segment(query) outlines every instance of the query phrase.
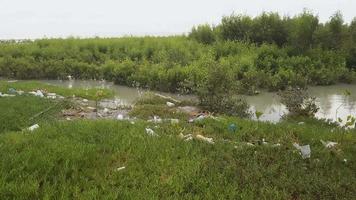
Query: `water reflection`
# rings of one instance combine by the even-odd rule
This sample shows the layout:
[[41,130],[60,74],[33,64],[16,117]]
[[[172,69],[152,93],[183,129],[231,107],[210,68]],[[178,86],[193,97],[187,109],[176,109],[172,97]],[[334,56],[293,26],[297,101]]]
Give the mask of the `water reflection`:
[[[310,87],[308,91],[310,95],[315,96],[318,105],[320,109],[316,116],[320,118],[326,118],[336,120],[336,116],[344,120],[346,119],[348,115],[356,115],[356,85],[338,84],[339,85],[327,86],[322,86]],[[51,80],[45,80],[44,82],[51,84],[64,86],[70,88],[80,87],[83,88],[90,88],[95,87],[112,89],[117,93],[116,100],[124,104],[131,104],[144,93],[148,90],[146,90],[117,85],[110,82],[102,81],[85,81],[73,80],[69,81]],[[276,93],[264,92],[256,96],[245,96],[246,100],[251,106],[251,111],[259,111],[264,113],[259,120],[265,121],[278,122],[285,113],[287,113],[286,107],[280,103],[279,99]],[[193,98],[192,96],[178,95],[177,94],[161,93],[162,94],[169,95],[175,98],[182,99],[189,99]],[[345,96],[344,93],[345,89],[351,92],[351,96]]]

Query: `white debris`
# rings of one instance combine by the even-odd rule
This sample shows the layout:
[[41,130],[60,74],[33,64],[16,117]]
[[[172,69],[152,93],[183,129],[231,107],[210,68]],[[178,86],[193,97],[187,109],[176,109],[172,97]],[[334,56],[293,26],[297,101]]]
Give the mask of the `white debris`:
[[282,145],[279,143],[275,143],[277,144],[273,144],[272,147],[278,147]]
[[25,93],[23,92],[25,91],[20,90],[16,91],[17,93],[17,94],[21,95]]
[[110,112],[109,111],[109,109],[108,108],[104,108],[103,112],[106,113]]
[[124,166],[122,167],[120,167],[116,169],[116,171],[120,171],[125,169],[127,167]]
[[47,93],[47,96],[56,96],[56,93]]
[[162,119],[158,116],[154,116],[153,119],[149,120],[148,121],[148,122],[161,123],[162,121]]
[[347,159],[343,159],[343,162],[346,163],[347,163]]
[[304,122],[298,122],[298,125],[304,125],[306,123]]
[[96,110],[96,108],[88,106],[87,109],[92,110]]
[[15,97],[15,95],[11,94],[4,94],[0,93],[0,97]]
[[310,158],[311,154],[311,152],[310,145],[308,145],[300,146],[299,144],[295,143],[293,143],[293,146],[300,151],[301,154],[303,159],[308,158]]
[[124,118],[125,117],[121,114],[118,114],[116,118],[118,120],[123,120]]
[[267,145],[269,143],[266,142],[264,138],[263,137],[262,142],[263,145]]
[[251,146],[255,146],[255,145],[249,142],[247,142],[246,145]]
[[69,121],[72,119],[69,117],[67,117],[66,120]]
[[326,142],[322,140],[319,141],[327,148],[332,148],[338,144],[337,142],[327,141]]
[[151,136],[157,136],[157,135],[153,130],[149,128],[145,128],[147,134]]
[[7,82],[9,83],[13,83],[19,81],[17,80],[8,80]]
[[203,115],[199,115],[199,116],[193,119],[189,119],[190,124],[191,123],[196,121],[200,121],[206,118],[207,117]]
[[27,129],[30,131],[32,131],[40,127],[39,126],[38,124],[35,124],[31,126]]
[[85,103],[89,102],[88,101],[88,99],[83,99],[82,101]]
[[182,134],[184,133],[180,133],[179,137],[185,141],[189,141],[193,140],[193,135],[192,134],[184,135]]
[[35,94],[35,96],[42,97],[44,97],[44,95],[41,90],[37,90]]
[[169,107],[174,107],[176,105],[174,103],[170,102],[166,102],[166,105]]
[[33,91],[29,91],[31,92],[27,92],[32,95],[36,95],[37,93]]
[[199,140],[207,142],[211,144],[214,144],[213,138],[209,138],[201,135],[196,135],[196,138]]

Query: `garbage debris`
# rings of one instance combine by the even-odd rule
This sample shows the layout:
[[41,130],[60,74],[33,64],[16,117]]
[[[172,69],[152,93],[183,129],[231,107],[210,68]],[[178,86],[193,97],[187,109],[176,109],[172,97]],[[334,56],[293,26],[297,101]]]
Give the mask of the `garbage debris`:
[[88,101],[88,99],[83,99],[82,101],[85,103],[89,102]]
[[204,115],[199,115],[198,117],[191,119],[189,119],[190,124],[191,123],[196,121],[200,121],[206,118],[206,116]]
[[17,80],[8,80],[7,82],[9,83],[13,83],[19,81]]
[[103,112],[106,113],[110,112],[109,111],[109,109],[108,108],[104,108]]
[[151,136],[159,136],[150,128],[145,128],[147,134]]
[[183,133],[180,133],[179,137],[185,141],[189,141],[193,140],[193,135],[191,134],[183,135]]
[[4,94],[0,93],[0,97],[15,97],[15,95],[11,94]]
[[30,131],[32,131],[40,127],[39,126],[38,124],[35,124],[31,126],[27,129]]
[[15,91],[17,90],[13,88],[9,88],[8,90],[9,94],[13,94],[18,93]]
[[17,90],[17,94],[20,95],[24,94],[24,91],[20,90]]
[[273,144],[272,147],[278,147],[282,145],[279,143],[275,143],[277,144]]
[[125,169],[127,167],[124,166],[122,167],[120,167],[116,169],[116,171],[120,171]]
[[310,145],[308,145],[300,146],[299,144],[295,143],[293,143],[293,146],[300,151],[301,154],[303,159],[310,158],[311,154],[311,152]]
[[125,117],[121,114],[118,114],[116,118],[118,120],[123,120],[124,118]]
[[42,91],[38,90],[36,92],[32,91],[27,93],[34,95],[35,96],[41,97],[44,97],[44,93],[43,95]]
[[169,107],[174,107],[176,105],[174,103],[170,102],[166,102],[166,105]]
[[212,144],[216,143],[213,141],[213,138],[209,138],[201,135],[196,135],[196,138],[199,140],[204,141],[208,143]]
[[228,126],[228,131],[233,133],[237,131],[237,127],[236,124],[233,123]]
[[319,141],[327,148],[332,148],[338,144],[337,142],[327,141],[326,142],[322,140]]
[[50,99],[56,99],[57,98],[56,93],[47,93],[47,96],[46,97]]
[[306,123],[304,122],[298,122],[298,125],[304,125]]
[[247,142],[246,141],[246,145],[251,146],[255,146],[253,143]]

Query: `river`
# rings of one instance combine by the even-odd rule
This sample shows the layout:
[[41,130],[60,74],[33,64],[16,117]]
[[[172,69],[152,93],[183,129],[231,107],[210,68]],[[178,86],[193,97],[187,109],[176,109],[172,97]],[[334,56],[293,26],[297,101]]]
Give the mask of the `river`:
[[[336,121],[336,113],[337,111],[337,116],[344,120],[346,119],[348,115],[356,115],[356,85],[338,84],[337,85],[327,86],[317,86],[309,87],[308,92],[310,95],[316,97],[316,102],[320,109],[316,115],[316,117],[330,119]],[[102,81],[93,81],[73,80],[69,81],[57,80],[43,80],[41,81],[50,84],[64,86],[70,88],[80,87],[81,88],[89,88],[96,87],[112,89],[116,92],[116,100],[117,100],[124,104],[131,104],[138,98],[148,90],[133,88],[125,86],[116,85],[110,82]],[[278,122],[285,113],[287,113],[285,106],[280,103],[277,94],[272,92],[262,92],[258,95],[254,96],[244,96],[251,107],[251,111],[256,111],[264,112],[260,119],[263,121]],[[182,99],[189,99],[194,98],[194,96],[165,93],[160,92],[161,94],[168,95],[175,98]],[[351,92],[351,96],[345,96],[344,93],[345,89]]]

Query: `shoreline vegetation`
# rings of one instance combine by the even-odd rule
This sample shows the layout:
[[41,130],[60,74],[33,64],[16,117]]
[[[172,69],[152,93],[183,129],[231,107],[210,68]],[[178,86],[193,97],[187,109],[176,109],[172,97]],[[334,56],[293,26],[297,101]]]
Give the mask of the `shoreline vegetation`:
[[[129,111],[128,116],[109,119],[103,118],[100,114],[108,113],[121,108],[107,107],[95,107],[97,118],[92,119],[64,112],[78,109],[82,110],[92,102],[72,96],[73,89],[48,86],[42,83],[19,81],[0,85],[0,90],[3,94],[11,92],[19,94],[0,97],[0,199],[7,199],[119,199],[282,199],[352,199],[356,194],[355,129],[348,129],[310,117],[296,116],[274,124],[218,114],[200,112],[193,109],[189,102],[174,101],[161,95],[147,96],[137,101]],[[42,89],[44,97],[35,96],[19,91],[22,89],[27,91]],[[44,98],[54,92],[61,92],[64,98]],[[78,94],[86,93],[84,89],[75,89]],[[311,151],[306,153],[301,149],[307,147]],[[27,127],[36,127],[31,130]]]
[[[218,26],[202,25],[193,28],[188,36],[104,38],[80,39],[44,39],[32,41],[0,41],[0,77],[11,79],[103,79],[124,85],[180,93],[197,94],[197,102],[179,101],[163,95],[149,94],[136,101],[134,105],[123,105],[111,98],[115,95],[113,91],[98,88],[86,89],[55,86],[35,81],[0,80],[0,199],[353,199],[356,195],[356,140],[355,117],[350,115],[345,123],[316,119],[314,115],[318,110],[314,98],[308,95],[306,89],[307,85],[328,85],[339,82],[352,83],[356,78],[356,19],[349,24],[345,24],[340,13],[333,15],[328,22],[320,23],[317,16],[307,11],[293,17],[282,17],[275,13],[264,13],[254,18],[242,15],[225,16]],[[256,121],[251,120],[247,102],[238,98],[236,94],[256,94],[260,88],[278,92],[281,101],[291,113],[277,123],[262,122],[258,120],[263,113],[255,111]]]
[[235,14],[223,17],[222,22],[215,26],[201,25],[193,28],[187,36],[102,38],[80,39],[73,38],[61,39],[41,39],[33,41],[0,41],[0,75],[7,78],[24,79],[66,79],[68,75],[78,79],[103,79],[127,86],[140,87],[169,92],[190,93],[196,93],[212,69],[217,67],[225,73],[227,84],[234,85],[233,89],[238,93],[249,94],[256,94],[260,88],[276,91],[285,89],[289,86],[305,87],[309,85],[328,85],[340,82],[352,83],[356,78],[356,19],[349,23],[344,22],[341,13],[337,12],[327,22],[321,23],[316,15],[306,10],[302,13],[293,17],[283,17],[275,13],[265,13],[253,18],[248,16]]

